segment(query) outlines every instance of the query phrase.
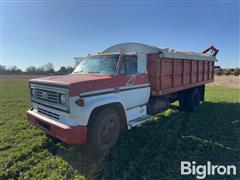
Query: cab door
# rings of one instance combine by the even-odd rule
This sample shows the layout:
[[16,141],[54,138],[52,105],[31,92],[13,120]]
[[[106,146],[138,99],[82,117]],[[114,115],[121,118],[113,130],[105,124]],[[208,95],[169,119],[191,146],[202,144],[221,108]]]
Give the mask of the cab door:
[[138,57],[137,55],[126,55],[121,59],[121,64],[119,69],[118,78],[122,85],[119,89],[119,97],[123,102],[125,106],[126,110],[127,110],[138,107],[139,106],[145,105],[148,101],[150,96],[150,85],[148,79],[147,73],[145,72],[139,72],[139,66]]

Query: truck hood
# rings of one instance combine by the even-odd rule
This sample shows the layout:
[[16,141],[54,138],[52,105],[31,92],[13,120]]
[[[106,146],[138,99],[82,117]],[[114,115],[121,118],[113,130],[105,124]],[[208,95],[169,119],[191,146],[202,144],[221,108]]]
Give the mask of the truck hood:
[[34,83],[47,85],[52,86],[64,86],[68,88],[70,96],[79,96],[80,93],[88,92],[98,90],[114,87],[116,82],[116,80],[114,84],[114,77],[110,75],[105,75],[87,74],[69,74],[71,75],[56,76],[44,77],[30,80],[30,83]]
[[96,75],[76,74],[68,74],[70,75],[56,76],[44,77],[35,79],[31,79],[30,82],[32,82],[48,84],[68,86],[74,84],[89,81],[93,81],[95,80],[108,79],[113,77],[109,75]]

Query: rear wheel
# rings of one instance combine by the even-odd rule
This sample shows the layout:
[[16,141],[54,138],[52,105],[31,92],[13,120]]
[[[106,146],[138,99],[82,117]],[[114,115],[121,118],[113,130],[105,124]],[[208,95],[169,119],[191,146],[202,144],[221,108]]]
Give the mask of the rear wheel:
[[180,109],[183,110],[187,110],[187,97],[188,93],[186,92],[182,92],[179,97],[179,101]]
[[199,88],[195,88],[191,90],[188,95],[187,100],[187,110],[193,112],[197,110],[200,104],[200,93],[198,89]]
[[86,153],[87,153],[92,156],[97,157],[101,155],[105,152],[109,150],[117,141],[119,137],[122,127],[119,114],[118,113],[115,109],[111,108],[104,108],[93,115],[92,119],[90,120],[88,136],[88,140],[86,146]]
[[198,108],[200,104],[201,99],[201,95],[199,90],[198,88],[194,88],[192,89],[191,89],[181,94],[179,99],[179,103],[182,110],[186,110],[192,112],[196,111]]

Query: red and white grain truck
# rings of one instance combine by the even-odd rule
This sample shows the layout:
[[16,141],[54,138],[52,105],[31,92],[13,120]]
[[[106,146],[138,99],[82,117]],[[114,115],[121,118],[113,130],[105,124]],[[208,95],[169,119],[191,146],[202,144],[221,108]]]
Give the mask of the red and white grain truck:
[[46,132],[47,135],[53,136],[68,144],[85,144],[86,150],[94,154],[100,154],[111,148],[117,141],[121,131],[125,128],[129,129],[150,119],[152,115],[159,113],[169,108],[170,104],[178,100],[182,110],[195,111],[204,99],[205,84],[213,82],[214,78],[214,64],[218,50],[212,46],[201,53],[182,51],[166,48],[162,48],[136,43],[121,43],[113,46],[96,55],[85,57],[75,69],[72,74],[61,76],[54,76],[35,79],[30,80],[29,85],[30,97],[32,106],[27,112],[29,122]]

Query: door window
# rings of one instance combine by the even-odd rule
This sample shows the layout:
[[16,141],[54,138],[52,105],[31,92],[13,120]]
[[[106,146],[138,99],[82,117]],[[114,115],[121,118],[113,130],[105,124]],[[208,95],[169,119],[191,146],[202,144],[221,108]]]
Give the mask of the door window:
[[124,59],[120,73],[123,74],[129,75],[133,74],[137,74],[138,73],[137,62],[137,57],[135,56],[128,56]]

